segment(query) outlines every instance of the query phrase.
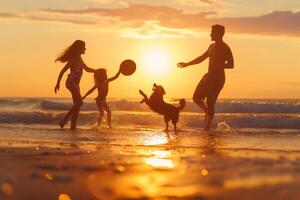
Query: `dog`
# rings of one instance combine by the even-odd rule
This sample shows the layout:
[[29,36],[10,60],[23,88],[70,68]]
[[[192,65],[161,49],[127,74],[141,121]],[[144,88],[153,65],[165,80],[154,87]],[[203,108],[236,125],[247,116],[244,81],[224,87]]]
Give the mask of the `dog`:
[[168,131],[169,123],[170,119],[171,120],[174,126],[174,132],[178,131],[177,130],[177,124],[179,117],[179,113],[185,106],[185,99],[180,99],[179,104],[180,102],[180,107],[177,107],[164,101],[163,97],[166,93],[163,87],[154,83],[152,89],[153,93],[151,94],[150,98],[141,90],[139,90],[139,93],[143,96],[143,100],[139,103],[141,103],[145,102],[150,108],[150,109],[159,114],[164,115],[164,120],[166,124],[166,128],[165,131]]

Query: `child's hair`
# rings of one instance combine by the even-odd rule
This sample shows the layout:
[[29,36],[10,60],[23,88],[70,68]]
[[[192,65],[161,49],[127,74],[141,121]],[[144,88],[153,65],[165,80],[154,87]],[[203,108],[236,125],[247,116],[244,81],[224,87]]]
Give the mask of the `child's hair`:
[[66,48],[55,60],[56,63],[58,61],[63,63],[68,62],[75,57],[79,55],[79,53],[85,46],[85,42],[81,40],[76,40],[73,44]]
[[100,83],[106,80],[107,80],[107,76],[106,69],[100,68],[98,69],[94,72],[94,77],[95,83]]

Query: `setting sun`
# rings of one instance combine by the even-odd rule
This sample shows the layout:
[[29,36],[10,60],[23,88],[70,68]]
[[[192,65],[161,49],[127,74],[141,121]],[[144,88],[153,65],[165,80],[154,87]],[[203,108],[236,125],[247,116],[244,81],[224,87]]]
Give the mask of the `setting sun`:
[[149,74],[157,76],[166,74],[169,71],[170,67],[170,57],[168,53],[163,51],[164,50],[156,49],[152,49],[145,53],[145,54],[143,57],[143,64],[145,68],[145,72],[148,74],[149,72]]

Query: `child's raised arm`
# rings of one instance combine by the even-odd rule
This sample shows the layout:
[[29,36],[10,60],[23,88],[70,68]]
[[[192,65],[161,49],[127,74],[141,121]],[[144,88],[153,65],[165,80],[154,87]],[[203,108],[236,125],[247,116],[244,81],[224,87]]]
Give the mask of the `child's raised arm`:
[[121,70],[119,70],[116,75],[108,79],[108,82],[112,81],[118,78],[121,72],[119,71]]
[[83,100],[84,99],[96,89],[98,87],[95,85],[83,96]]

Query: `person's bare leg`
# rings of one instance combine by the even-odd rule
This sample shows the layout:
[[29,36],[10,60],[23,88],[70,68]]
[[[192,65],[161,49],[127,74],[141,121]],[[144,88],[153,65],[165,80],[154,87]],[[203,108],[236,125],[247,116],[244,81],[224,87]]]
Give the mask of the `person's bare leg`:
[[198,84],[194,92],[193,96],[193,100],[203,111],[205,115],[204,121],[204,125],[206,121],[208,116],[208,107],[205,103],[204,100],[207,96],[209,84],[207,81],[208,81],[208,79],[207,75],[204,75]]
[[199,99],[195,97],[193,97],[194,102],[202,109],[205,115],[204,121],[204,125],[206,123],[208,116],[208,106],[205,104],[203,99]]
[[112,128],[111,119],[111,110],[107,111],[107,119],[108,127],[111,128]]
[[76,129],[78,117],[80,109],[81,104],[76,104],[76,105],[72,114],[71,119],[71,128],[69,129],[74,130]]
[[77,104],[81,102],[82,105],[82,101],[79,90],[77,87],[73,87],[72,86],[68,87],[68,89],[71,93],[72,95],[73,104],[69,111],[68,112],[63,119],[59,122],[59,126],[62,128],[63,128],[70,118],[71,116],[77,108],[79,106],[75,104],[77,103]]
[[210,130],[211,125],[215,112],[215,104],[217,100],[219,92],[220,92],[220,90],[212,91],[209,96],[208,96],[206,100],[207,100],[207,110],[208,108],[207,114],[207,118],[205,122],[204,129],[204,131],[206,131]]
[[99,110],[98,123],[98,127],[100,127],[102,122],[102,119],[104,115],[104,112],[102,111],[100,112]]
[[76,107],[77,106],[73,105],[63,119],[59,122],[59,126],[62,128],[64,128],[65,125],[68,121],[70,117],[74,111]]
[[207,105],[205,104],[203,100],[201,100],[198,105],[199,105],[199,107],[203,110],[205,114],[204,123],[205,124],[208,119],[208,117],[209,113]]
[[111,110],[107,104],[105,101],[104,108],[107,113],[107,124],[109,128],[112,128],[111,121]]
[[202,130],[206,131],[209,131],[211,126],[212,121],[214,116],[214,111],[210,111],[208,115],[207,114],[207,118],[205,122],[204,129]]
[[223,87],[225,80],[221,78],[216,80],[215,81],[216,85],[211,85],[209,92],[206,99],[207,103],[208,113],[208,117],[205,123],[204,130],[205,131],[206,131],[210,130],[211,124],[214,117],[215,111],[215,105],[217,101],[219,94],[221,91]]
[[97,123],[99,128],[101,125],[104,114],[102,101],[97,99],[96,98],[96,103],[98,110],[99,113],[98,118],[98,122]]
[[78,86],[73,88],[75,89],[71,91],[73,91],[72,94],[74,105],[74,109],[71,115],[71,130],[75,130],[76,128],[78,117],[81,105],[82,105],[83,101],[81,96],[79,87]]

